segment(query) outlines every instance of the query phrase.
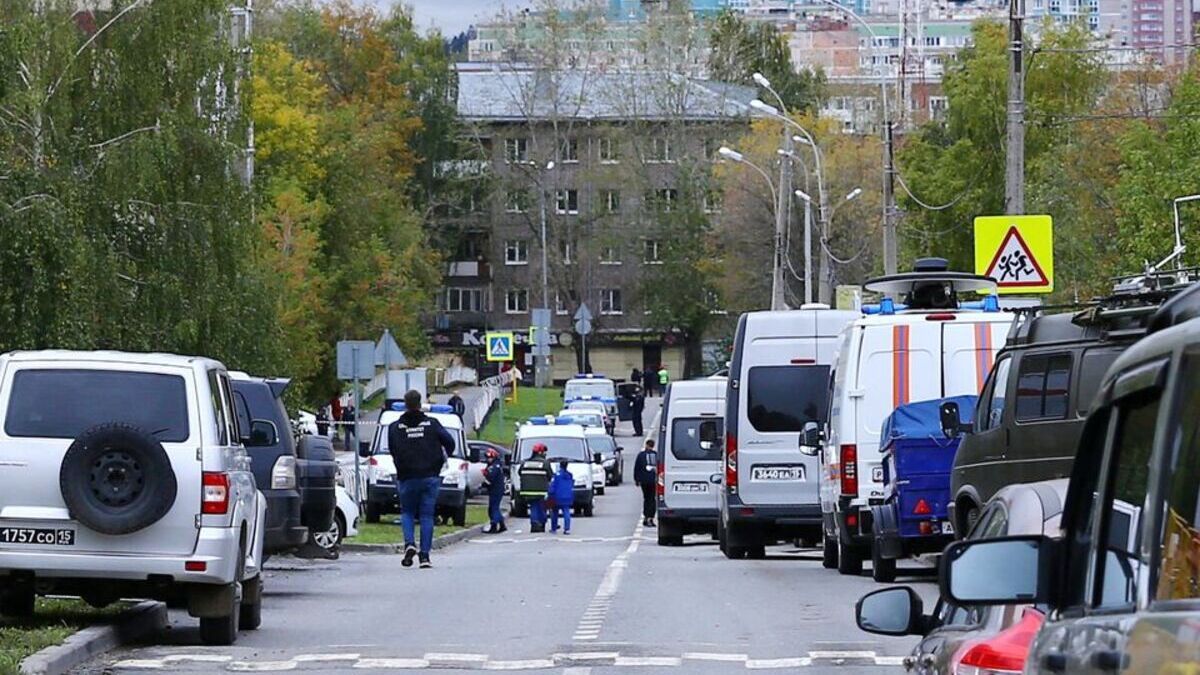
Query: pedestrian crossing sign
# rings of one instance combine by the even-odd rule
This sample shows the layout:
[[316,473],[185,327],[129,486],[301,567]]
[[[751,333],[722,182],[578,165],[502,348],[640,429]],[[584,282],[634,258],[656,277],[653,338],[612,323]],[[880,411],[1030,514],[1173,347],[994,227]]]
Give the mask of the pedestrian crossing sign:
[[975,270],[977,274],[991,277],[997,281],[999,294],[1040,294],[1053,292],[1053,237],[1051,215],[1025,215],[1021,216],[980,216],[974,222]]
[[486,351],[486,360],[490,362],[508,362],[513,360],[513,345],[514,341],[512,332],[488,332],[485,339]]

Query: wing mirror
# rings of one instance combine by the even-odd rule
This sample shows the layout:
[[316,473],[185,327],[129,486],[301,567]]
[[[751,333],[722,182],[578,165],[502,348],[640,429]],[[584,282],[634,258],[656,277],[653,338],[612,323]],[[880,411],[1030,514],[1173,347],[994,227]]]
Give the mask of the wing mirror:
[[962,433],[969,433],[972,429],[972,424],[961,422],[959,405],[955,402],[949,401],[941,404],[939,411],[941,428],[944,435],[949,438],[955,437]]
[[250,430],[249,435],[242,438],[243,445],[247,447],[269,447],[278,444],[279,440],[278,430],[275,424],[271,421],[263,419],[256,419],[251,421]]
[[371,455],[371,441],[360,441],[358,453],[360,457],[365,458],[369,458]]
[[820,452],[820,447],[824,439],[822,431],[818,423],[809,421],[805,424],[800,435],[799,446],[799,451],[806,456],[817,456]]
[[901,636],[906,635],[923,635],[928,632],[926,628],[928,621],[923,614],[923,603],[919,595],[908,586],[888,588],[872,592],[862,597],[856,605],[856,621],[859,628],[867,632],[883,635]]
[[595,452],[593,455],[593,462],[597,464],[603,463],[603,455],[599,452]]
[[947,546],[943,553],[940,565],[939,581],[941,596],[959,605],[990,605],[1048,603],[1052,576],[1058,556],[1055,542],[1047,537],[1036,535],[960,541]]

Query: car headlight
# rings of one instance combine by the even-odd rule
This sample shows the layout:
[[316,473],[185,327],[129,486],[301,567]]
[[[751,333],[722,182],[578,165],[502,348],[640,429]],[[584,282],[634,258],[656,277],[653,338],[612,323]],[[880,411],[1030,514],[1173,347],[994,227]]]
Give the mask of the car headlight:
[[616,462],[616,457],[611,457],[603,460],[603,466],[608,467],[615,466]]
[[446,474],[442,476],[442,485],[457,485],[459,481],[459,474]]

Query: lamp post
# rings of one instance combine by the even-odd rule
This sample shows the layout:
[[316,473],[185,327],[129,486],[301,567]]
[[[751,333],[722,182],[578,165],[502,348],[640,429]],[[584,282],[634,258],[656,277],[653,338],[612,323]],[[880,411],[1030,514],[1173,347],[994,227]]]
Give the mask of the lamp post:
[[[811,262],[811,210],[812,198],[802,190],[796,189],[793,194],[805,202],[805,225],[804,244],[805,266],[804,282],[806,286],[806,303],[812,303],[812,297],[809,289]],[[828,212],[830,220],[839,208],[846,203],[859,197],[863,192],[861,188],[855,188]],[[825,238],[821,238],[824,247]]]
[[[544,186],[539,185],[540,205],[540,232],[542,303],[542,308],[549,309],[548,290],[547,220],[546,191]],[[535,355],[535,385],[540,388],[545,387],[549,379],[550,371],[546,355]],[[551,171],[556,167],[554,161],[549,161],[544,168],[545,173]]]
[[[776,254],[773,268],[771,310],[786,310],[785,283],[782,254],[784,242],[788,228],[791,202],[788,198],[791,187],[791,163],[781,160],[779,177],[775,225]],[[771,85],[770,81],[761,72],[756,72],[751,76],[757,84],[771,93],[779,104],[780,108],[786,113],[786,106],[778,93]],[[788,153],[792,152],[791,136],[785,127],[783,131],[783,152]]]

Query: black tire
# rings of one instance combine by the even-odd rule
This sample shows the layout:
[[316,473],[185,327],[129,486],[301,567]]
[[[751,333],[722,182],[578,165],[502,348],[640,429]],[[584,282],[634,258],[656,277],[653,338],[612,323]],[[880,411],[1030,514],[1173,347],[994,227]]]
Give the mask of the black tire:
[[204,644],[214,646],[228,646],[233,644],[236,640],[239,627],[240,609],[236,606],[229,615],[223,617],[201,618],[199,624],[199,629],[201,640]]
[[159,521],[174,505],[177,493],[176,478],[169,457],[159,441],[147,431],[137,426],[124,423],[108,423],[91,427],[78,436],[67,450],[60,466],[60,490],[72,518],[91,530],[108,535],[124,535],[144,529]]
[[881,547],[876,541],[872,546],[872,576],[873,580],[879,583],[891,583],[895,581],[896,577],[896,559],[883,558],[881,554]]
[[[239,628],[243,630],[257,630],[262,624],[262,579],[261,574],[243,583],[243,600],[239,608]],[[245,598],[254,598],[252,602],[247,602]]]
[[822,539],[822,564],[825,569],[837,569],[839,562],[837,540],[826,535]]
[[309,530],[309,540],[311,544],[324,551],[334,559],[338,557],[341,544],[344,540],[347,530],[344,516],[339,509],[335,514],[333,525],[328,530],[320,534]]
[[860,552],[852,547],[842,544],[839,538],[838,543],[838,561],[837,568],[839,573],[843,575],[856,576],[861,575],[863,568],[863,560]]
[[35,611],[36,594],[32,588],[12,588],[0,592],[0,616],[24,619],[32,617]]
[[594,507],[591,503],[583,507],[583,516],[589,518],[594,516]]
[[605,489],[606,488],[603,487],[596,489],[595,494],[598,496],[603,496],[605,493]]
[[381,509],[379,504],[374,502],[368,501],[366,505],[366,512],[365,514],[366,522],[371,523],[376,523],[380,522],[381,516]]
[[464,527],[466,522],[467,504],[467,500],[464,498],[463,502],[452,512],[450,519],[456,527]]
[[673,535],[665,534],[660,530],[657,535],[657,544],[660,546],[682,546],[683,542],[683,537],[680,535]]
[[727,539],[723,520],[719,517],[715,536],[718,543],[719,549],[722,553],[722,554],[727,556]]
[[746,547],[745,557],[749,559],[758,560],[765,559],[765,546],[761,545],[753,546]]

